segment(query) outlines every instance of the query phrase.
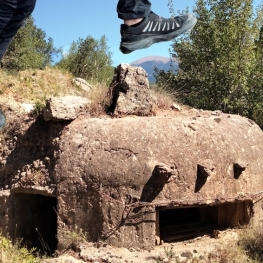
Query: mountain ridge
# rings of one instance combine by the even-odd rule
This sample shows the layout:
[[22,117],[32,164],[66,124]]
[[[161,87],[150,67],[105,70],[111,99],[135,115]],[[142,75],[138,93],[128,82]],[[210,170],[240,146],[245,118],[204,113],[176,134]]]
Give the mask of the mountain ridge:
[[141,67],[146,71],[148,75],[148,79],[150,83],[151,84],[152,84],[156,83],[156,80],[154,76],[154,68],[156,67],[160,70],[168,71],[171,70],[176,71],[178,67],[178,63],[176,60],[169,57],[155,56],[146,56],[148,57],[144,57],[130,63],[130,65],[134,66]]

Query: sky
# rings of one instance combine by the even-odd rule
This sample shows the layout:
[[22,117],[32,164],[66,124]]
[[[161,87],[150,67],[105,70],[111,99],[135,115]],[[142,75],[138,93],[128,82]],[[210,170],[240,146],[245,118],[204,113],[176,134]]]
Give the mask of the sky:
[[[118,18],[116,10],[117,1],[109,0],[102,0],[98,1],[86,0],[37,0],[36,6],[33,15],[37,26],[46,32],[47,37],[51,37],[53,39],[55,48],[61,48],[68,49],[71,43],[81,38],[86,38],[87,36],[91,36],[96,39],[100,39],[102,35],[106,36],[109,49],[112,53],[113,66],[117,66],[121,63],[130,63],[146,56],[162,56],[169,57],[169,49],[172,42],[168,42],[155,44],[147,49],[140,50],[124,55],[119,51],[120,39],[120,25],[123,21]],[[168,6],[167,7],[168,0],[152,0],[152,10],[160,16],[167,18],[171,16]],[[191,10],[195,2],[194,0],[186,0],[182,1],[174,0],[174,10],[184,10],[188,6]]]

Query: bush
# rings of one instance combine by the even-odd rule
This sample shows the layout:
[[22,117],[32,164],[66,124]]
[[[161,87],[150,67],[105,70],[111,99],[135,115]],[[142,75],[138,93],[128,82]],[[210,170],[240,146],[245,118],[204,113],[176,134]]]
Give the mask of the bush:
[[248,257],[255,261],[256,262],[263,262],[263,232],[262,228],[246,228],[248,229],[244,229],[240,235],[239,242],[240,247],[244,250]]
[[37,251],[34,248],[29,250],[25,248],[20,246],[20,242],[17,241],[13,246],[12,242],[9,239],[4,237],[0,234],[0,247],[1,255],[0,262],[5,263],[39,263],[40,261],[38,257],[34,256],[34,253]]
[[73,76],[82,78],[92,83],[100,83],[105,82],[107,83],[112,80],[113,74],[113,68],[111,65],[111,54],[108,50],[106,42],[106,37],[102,36],[100,40],[96,40],[90,36],[85,39],[80,39],[76,42],[73,42],[67,54],[62,56],[63,58],[57,65],[59,68],[67,70],[73,74]]

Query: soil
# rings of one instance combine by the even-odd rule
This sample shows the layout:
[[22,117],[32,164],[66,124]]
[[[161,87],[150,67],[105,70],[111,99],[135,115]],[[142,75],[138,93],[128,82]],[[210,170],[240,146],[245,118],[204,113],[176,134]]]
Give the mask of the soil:
[[215,237],[213,238],[207,235],[201,236],[190,240],[173,243],[167,243],[157,246],[150,250],[144,250],[133,247],[129,249],[113,247],[102,243],[95,243],[80,244],[78,247],[78,253],[71,250],[66,251],[56,259],[52,259],[44,260],[43,263],[79,263],[83,262],[96,263],[100,263],[104,262],[109,263],[141,263],[145,262],[150,263],[162,263],[166,262],[187,263],[197,263],[208,262],[208,257],[212,255],[216,256],[218,252],[225,248],[230,249],[237,246],[238,236],[239,229],[228,229],[223,231],[217,231]]

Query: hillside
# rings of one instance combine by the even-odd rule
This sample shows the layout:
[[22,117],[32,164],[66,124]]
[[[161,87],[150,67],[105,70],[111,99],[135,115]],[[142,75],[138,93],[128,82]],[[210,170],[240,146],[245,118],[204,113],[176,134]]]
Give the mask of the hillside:
[[178,64],[176,60],[172,61],[171,62],[171,58],[167,57],[155,56],[148,56],[135,61],[130,64],[133,66],[141,67],[147,72],[148,76],[148,79],[150,83],[155,83],[156,80],[154,76],[154,68],[156,67],[160,70],[168,71],[170,70],[174,70],[174,71],[178,68]]

